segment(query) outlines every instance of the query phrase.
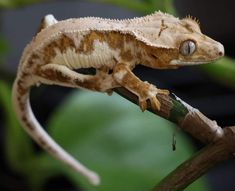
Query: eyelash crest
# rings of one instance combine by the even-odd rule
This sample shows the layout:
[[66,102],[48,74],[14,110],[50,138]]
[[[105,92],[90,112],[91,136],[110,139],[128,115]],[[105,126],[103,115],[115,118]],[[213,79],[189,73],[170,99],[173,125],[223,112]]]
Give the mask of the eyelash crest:
[[188,14],[184,19],[186,19],[190,20],[194,22],[200,26],[200,22],[198,18],[197,20],[197,18],[192,16]]

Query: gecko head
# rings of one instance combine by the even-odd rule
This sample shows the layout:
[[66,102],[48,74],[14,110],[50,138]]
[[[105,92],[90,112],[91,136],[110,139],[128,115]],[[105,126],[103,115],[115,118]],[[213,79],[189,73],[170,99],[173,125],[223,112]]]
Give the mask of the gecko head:
[[222,44],[214,40],[207,36],[202,33],[198,21],[190,16],[182,19],[177,18],[171,15],[159,12],[157,12],[144,20],[143,28],[137,30],[142,30],[141,32],[137,31],[137,38],[142,39],[149,48],[147,54],[149,55],[147,65],[154,68],[176,68],[180,66],[189,65],[193,65],[206,63],[214,61],[218,59],[224,55],[224,48]]
[[179,21],[179,23],[178,30],[182,32],[176,32],[175,47],[176,48],[178,52],[178,56],[172,59],[169,63],[171,65],[178,66],[202,64],[214,61],[220,58],[224,55],[224,48],[222,44],[210,38],[202,33],[200,29],[198,21],[194,19],[191,17],[187,17]]

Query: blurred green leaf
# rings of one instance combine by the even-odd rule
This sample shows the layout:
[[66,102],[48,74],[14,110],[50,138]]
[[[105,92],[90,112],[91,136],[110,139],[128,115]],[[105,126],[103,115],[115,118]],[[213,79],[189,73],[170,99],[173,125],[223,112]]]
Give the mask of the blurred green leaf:
[[137,11],[146,14],[148,14],[158,10],[160,10],[164,12],[173,13],[174,11],[174,9],[172,4],[172,0],[134,0],[127,0],[129,1],[123,0],[94,0],[92,1],[100,2],[109,3],[127,8],[131,10]]
[[12,108],[11,99],[11,91],[9,85],[2,81],[0,81],[0,104],[2,107],[4,112],[5,120],[5,130],[4,128],[5,136],[5,152],[6,160],[11,168],[16,171],[24,174],[27,167],[28,166],[27,161],[31,160],[33,152],[32,145],[28,137],[24,131],[22,129],[19,124],[17,120],[14,112]]
[[214,63],[203,65],[200,66],[200,69],[205,72],[210,76],[216,80],[219,81],[228,86],[235,88],[235,60],[227,57],[225,57],[219,60]]
[[[191,155],[193,151],[189,141],[181,134],[177,134],[177,149],[174,153],[171,149],[172,129],[173,124],[148,112],[142,113],[139,108],[117,95],[110,97],[106,95],[95,93],[78,93],[76,92],[69,96],[66,100],[53,114],[48,125],[50,133],[62,146],[78,159],[90,168],[98,172],[102,179],[102,185],[96,188],[91,186],[79,175],[57,161],[54,160],[45,153],[37,157],[35,164],[34,172],[37,172],[34,179],[35,185],[39,185],[43,183],[43,177],[48,177],[48,173],[52,176],[56,173],[62,173],[71,178],[78,187],[82,187],[86,191],[105,191],[109,190],[116,191],[128,191],[133,190],[138,191],[149,190],[162,178]],[[186,190],[207,190],[204,181],[200,180],[195,183]],[[40,180],[40,184],[36,183]]]
[[0,64],[3,64],[4,63],[3,59],[5,54],[7,53],[8,49],[7,43],[5,39],[3,38],[1,34],[0,35]]
[[1,7],[4,8],[10,8],[22,6],[35,3],[36,3],[44,0],[0,0],[0,9]]

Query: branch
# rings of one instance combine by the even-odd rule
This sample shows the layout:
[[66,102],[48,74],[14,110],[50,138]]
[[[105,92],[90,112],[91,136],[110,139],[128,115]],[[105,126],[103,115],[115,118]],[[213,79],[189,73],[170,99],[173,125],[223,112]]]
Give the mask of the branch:
[[[161,108],[160,111],[154,112],[151,107],[149,102],[147,110],[164,118],[178,125],[182,129],[190,134],[195,138],[199,140],[204,143],[209,143],[218,139],[223,136],[223,132],[222,128],[218,126],[216,122],[211,120],[205,116],[198,110],[190,106],[174,95],[172,97],[160,94],[157,97],[161,104]],[[123,88],[118,88],[114,90],[118,93],[118,94],[132,102],[138,105],[138,99],[136,95],[127,90]]]
[[[229,127],[222,129],[216,122],[211,120],[205,116],[198,110],[190,106],[174,95],[172,97],[164,95],[159,94],[157,97],[161,104],[161,108],[160,111],[154,112],[151,107],[149,102],[147,110],[148,110],[178,125],[182,129],[190,134],[195,138],[208,145],[203,148],[196,154],[182,164],[161,181],[154,189],[154,191],[163,191],[182,190],[205,173],[211,168],[221,162],[229,159],[235,156],[235,127]],[[123,88],[118,88],[114,90],[119,94],[125,98],[138,105],[138,98],[133,94],[127,90]]]
[[210,144],[205,147],[194,156],[186,161],[172,172],[159,183],[154,189],[154,191],[163,191],[182,190],[186,188],[190,184],[204,174],[211,168],[219,163],[234,157],[235,151],[235,126],[233,127],[229,127],[224,129],[224,136],[220,139],[215,142]]

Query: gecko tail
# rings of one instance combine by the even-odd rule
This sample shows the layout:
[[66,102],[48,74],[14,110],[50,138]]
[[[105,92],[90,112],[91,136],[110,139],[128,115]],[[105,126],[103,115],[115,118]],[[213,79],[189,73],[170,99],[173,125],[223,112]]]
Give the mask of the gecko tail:
[[93,185],[99,185],[100,179],[98,175],[94,172],[88,169],[82,164],[74,158],[55,142],[47,133],[42,127],[39,123],[35,117],[31,108],[29,100],[30,86],[23,85],[23,81],[20,79],[16,79],[13,86],[12,95],[12,99],[15,111],[19,120],[21,125],[30,136],[43,148],[54,157],[67,165],[76,171],[83,176],[87,178],[89,182]]

